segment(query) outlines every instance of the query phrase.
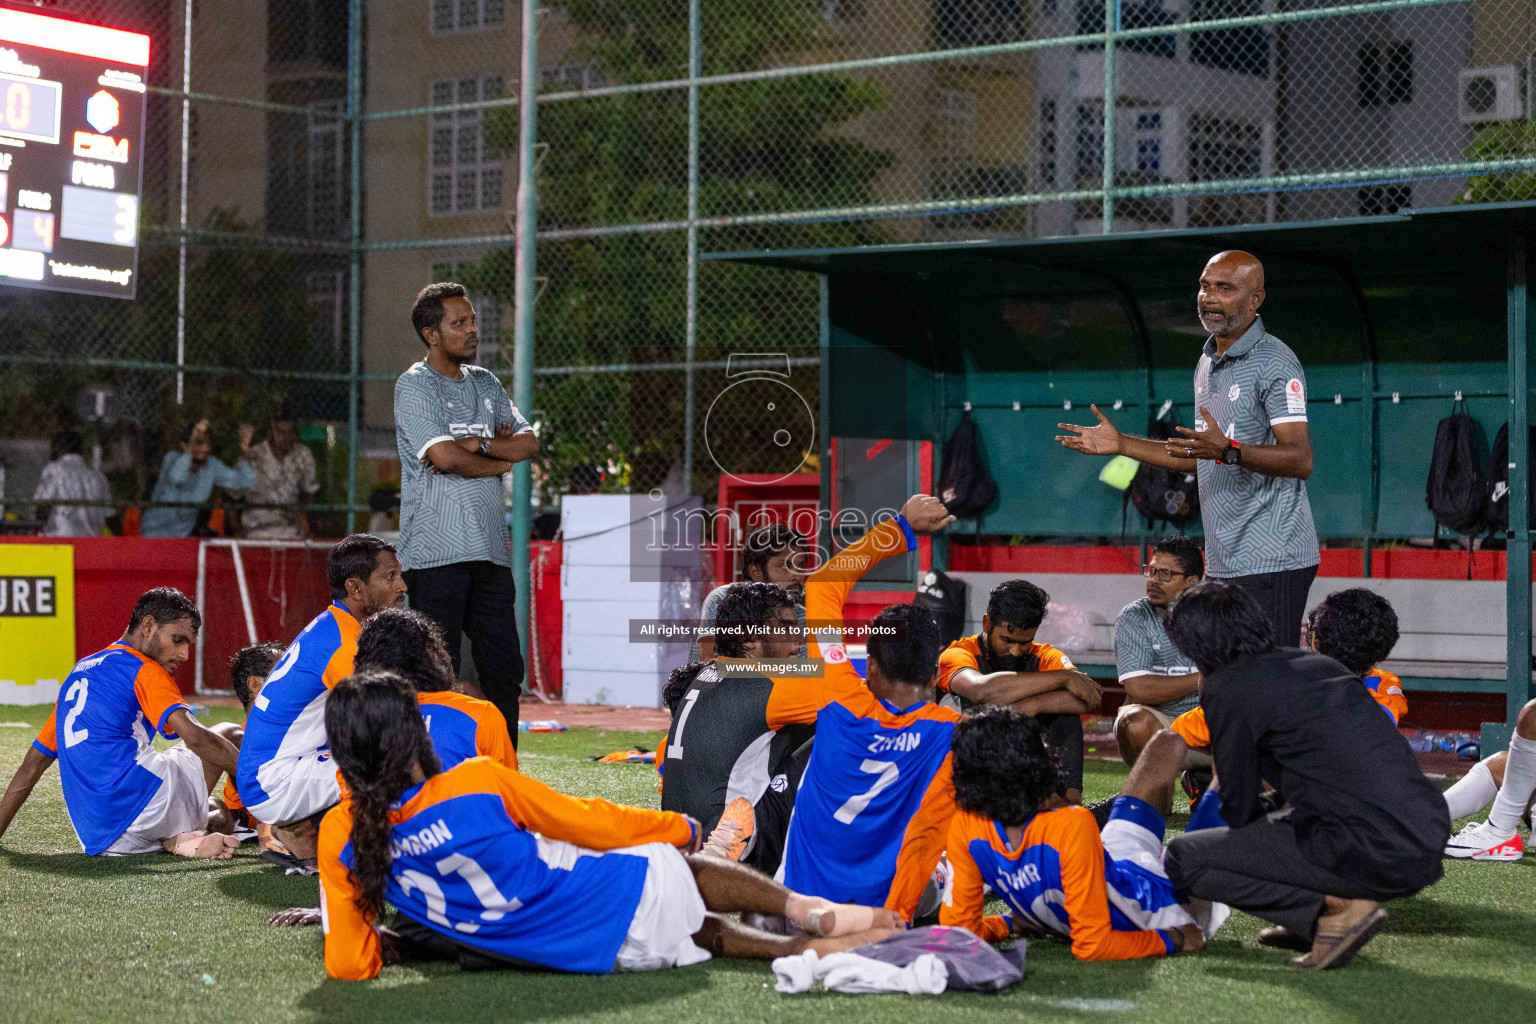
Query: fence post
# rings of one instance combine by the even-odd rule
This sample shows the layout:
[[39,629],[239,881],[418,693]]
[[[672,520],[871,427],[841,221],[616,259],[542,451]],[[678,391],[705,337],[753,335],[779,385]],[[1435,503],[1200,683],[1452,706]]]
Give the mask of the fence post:
[[1509,414],[1508,426],[1509,534],[1506,556],[1507,652],[1506,701],[1505,723],[1495,726],[1483,725],[1483,748],[1489,752],[1506,748],[1520,711],[1530,695],[1532,656],[1532,549],[1530,523],[1529,369],[1528,258],[1526,238],[1511,234],[1508,244],[1507,327]]
[[[519,170],[516,212],[515,247],[514,405],[531,415],[533,407],[537,195],[535,179],[536,107],[538,80],[537,38],[539,9],[537,0],[524,0],[522,7],[522,56],[519,92]],[[531,513],[531,463],[526,460],[514,465],[511,549],[512,572],[516,588],[515,610],[524,652],[528,651],[529,594],[533,583],[530,573]]]
[[361,317],[361,280],[363,233],[362,210],[362,138],[363,0],[349,0],[348,28],[347,103],[350,134],[350,228],[348,290],[348,333],[349,355],[348,386],[348,444],[346,533],[352,533],[353,509],[357,504],[357,465],[358,461]]
[[187,236],[189,212],[190,120],[190,103],[192,42],[194,0],[184,0],[183,34],[180,172],[177,308],[176,339],[176,362],[177,366],[175,400],[177,406],[183,405],[184,397],[184,371],[186,348],[187,260]]
[[684,494],[692,494],[695,447],[694,424],[696,396],[696,378],[694,365],[697,331],[698,261],[698,205],[700,130],[699,90],[698,79],[701,74],[701,23],[700,0],[689,0],[689,50],[687,192],[685,354],[685,393],[683,467]]
[[1103,193],[1102,208],[1102,232],[1108,235],[1113,229],[1114,207],[1116,98],[1115,71],[1115,33],[1119,28],[1120,0],[1105,0],[1104,55],[1103,163],[1101,180]]

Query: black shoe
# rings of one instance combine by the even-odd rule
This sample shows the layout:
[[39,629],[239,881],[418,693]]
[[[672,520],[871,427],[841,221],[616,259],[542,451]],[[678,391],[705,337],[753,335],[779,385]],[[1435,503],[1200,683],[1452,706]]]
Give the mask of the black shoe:
[[1181,786],[1189,800],[1191,814],[1195,810],[1199,801],[1210,784],[1213,774],[1209,768],[1190,768],[1183,772],[1180,779]]
[[266,849],[261,852],[261,858],[276,866],[284,869],[286,875],[318,876],[318,863],[317,858],[300,859],[289,853],[282,852],[272,849]]
[[1111,797],[1088,806],[1101,832],[1107,824],[1117,797]]

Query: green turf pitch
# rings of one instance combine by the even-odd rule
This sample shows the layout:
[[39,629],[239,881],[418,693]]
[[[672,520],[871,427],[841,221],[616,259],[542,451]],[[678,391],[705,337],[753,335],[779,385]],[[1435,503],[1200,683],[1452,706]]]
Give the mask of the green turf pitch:
[[[316,902],[316,880],[284,877],[255,858],[249,846],[231,863],[198,863],[165,856],[94,860],[82,856],[65,816],[57,773],[51,770],[0,844],[0,1022],[73,1022],[426,1022],[433,1024],[564,1021],[626,1024],[769,1021],[790,1024],[994,1021],[1240,1022],[1244,1024],[1300,1024],[1315,1021],[1460,1024],[1530,1020],[1536,1005],[1536,856],[1518,864],[1449,864],[1446,880],[1418,898],[1395,903],[1388,928],[1349,969],[1318,977],[1289,969],[1285,955],[1256,947],[1257,920],[1238,914],[1200,957],[1102,964],[1078,964],[1062,942],[1031,943],[1024,984],[996,997],[778,996],[766,965],[716,962],[682,970],[606,977],[461,973],[449,965],[387,968],[378,982],[354,983],[326,979],[319,929],[278,930],[264,923],[277,908]],[[584,730],[521,738],[524,770],[566,792],[656,807],[654,775],[647,766],[595,764],[584,759],[637,740],[650,746],[656,738]],[[0,706],[0,775],[8,781],[47,710]],[[1114,764],[1089,763],[1088,798],[1112,794],[1124,773]]]

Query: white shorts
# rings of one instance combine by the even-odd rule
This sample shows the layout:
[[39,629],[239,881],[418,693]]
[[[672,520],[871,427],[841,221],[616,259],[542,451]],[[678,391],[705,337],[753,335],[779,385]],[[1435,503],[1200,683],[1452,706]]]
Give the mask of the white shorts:
[[645,971],[687,966],[711,960],[711,954],[693,943],[692,938],[703,927],[706,910],[691,869],[681,852],[675,846],[653,843],[611,851],[620,854],[645,857],[648,867],[640,901],[615,962],[616,969],[624,971]]
[[340,803],[340,789],[336,766],[330,755],[317,752],[298,757],[269,762],[258,771],[258,781],[269,798],[259,803],[248,804],[247,809],[257,820],[270,825],[285,826],[309,817]]
[[206,829],[209,815],[207,803],[208,791],[201,759],[183,743],[177,743],[164,752],[151,751],[138,763],[161,778],[161,785],[150,801],[120,837],[103,853],[109,857],[163,852],[162,841],[181,833]]

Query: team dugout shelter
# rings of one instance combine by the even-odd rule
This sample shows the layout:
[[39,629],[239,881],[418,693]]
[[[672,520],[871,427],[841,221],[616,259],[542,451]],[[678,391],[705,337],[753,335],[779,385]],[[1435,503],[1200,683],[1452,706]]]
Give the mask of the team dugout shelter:
[[[979,619],[977,580],[1045,575],[1054,599],[1098,606],[1099,651],[1082,656],[1088,667],[1114,673],[1109,634],[1115,608],[1140,594],[1139,559],[1164,526],[1150,527],[1099,475],[1105,460],[1071,453],[1054,442],[1058,422],[1091,423],[1094,403],[1124,431],[1143,434],[1159,412],[1188,427],[1194,420],[1192,375],[1205,337],[1194,312],[1198,276],[1208,256],[1227,248],[1253,251],[1267,266],[1264,324],[1296,352],[1305,368],[1315,469],[1307,485],[1324,553],[1313,600],[1345,586],[1370,586],[1394,601],[1404,635],[1388,664],[1410,691],[1481,695],[1482,717],[1504,719],[1483,724],[1483,754],[1503,748],[1517,711],[1532,696],[1532,535],[1529,528],[1494,538],[1488,550],[1427,550],[1406,540],[1450,536],[1436,525],[1426,503],[1426,484],[1437,424],[1460,399],[1490,440],[1509,422],[1510,523],[1530,523],[1531,330],[1528,291],[1536,202],[1412,211],[1360,219],[1065,238],[991,240],[718,254],[707,257],[820,276],[821,368],[818,425],[821,483],[836,535],[839,507],[883,508],[936,479],[941,445],[966,414],[974,417],[999,495],[978,518],[956,522],[921,560],[943,571],[972,571],[971,620]],[[867,587],[909,589],[920,568],[916,554]],[[1078,578],[1049,571],[1070,566],[1109,569]],[[1109,538],[1111,551],[1081,547],[1091,537]],[[1051,550],[1049,538],[1079,545]]]

